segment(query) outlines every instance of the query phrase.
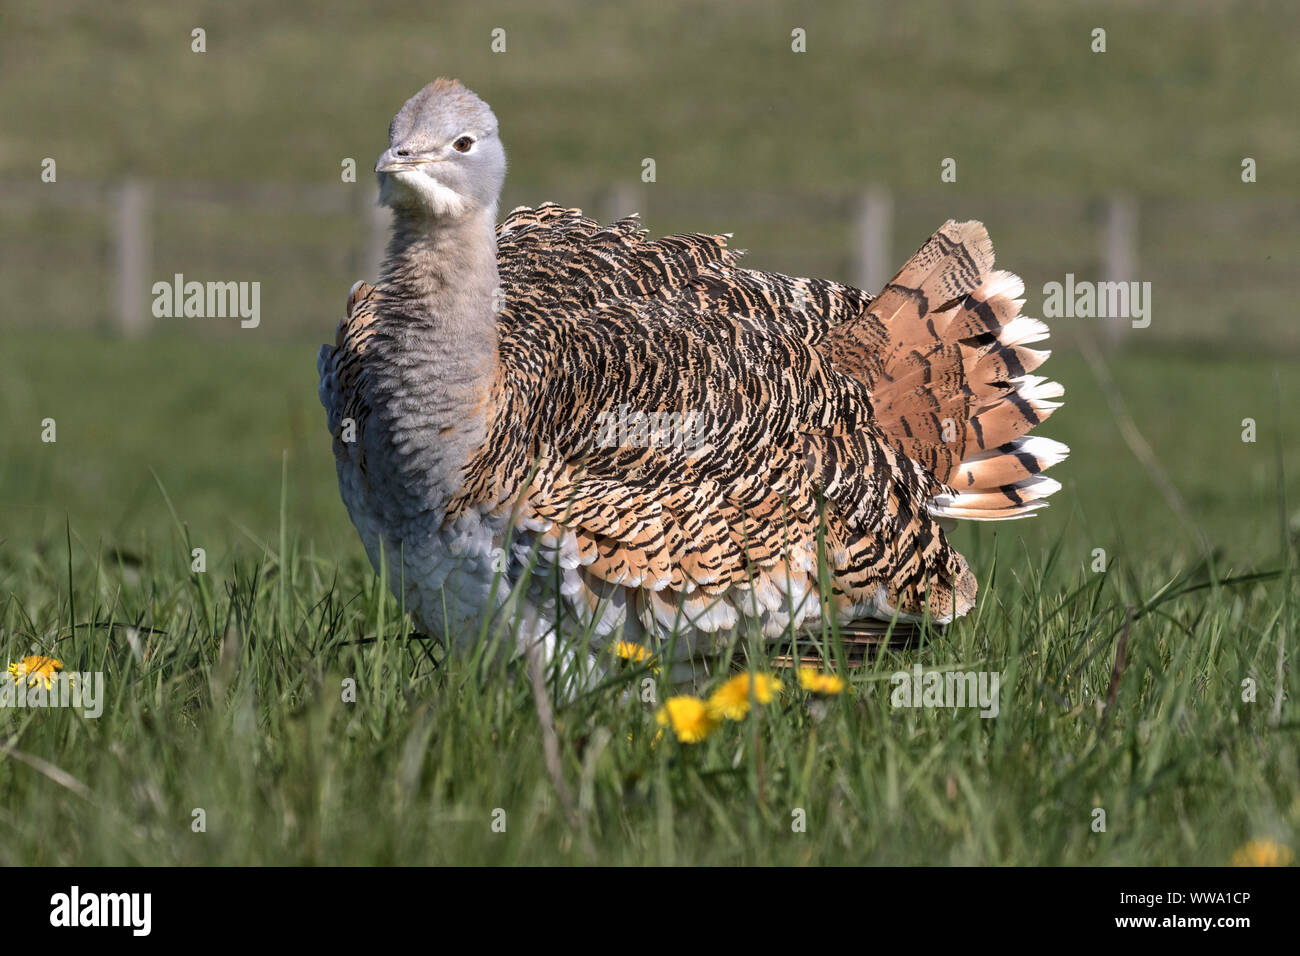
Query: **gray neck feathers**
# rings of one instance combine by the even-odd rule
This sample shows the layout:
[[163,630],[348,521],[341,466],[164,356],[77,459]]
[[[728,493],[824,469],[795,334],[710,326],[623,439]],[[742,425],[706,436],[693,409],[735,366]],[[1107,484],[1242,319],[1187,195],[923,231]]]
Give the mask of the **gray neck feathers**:
[[402,509],[439,510],[459,485],[461,468],[485,441],[492,413],[492,388],[497,367],[497,317],[492,305],[499,285],[493,209],[452,221],[420,219],[397,213],[380,281],[382,334],[374,340],[376,362],[371,366],[378,392],[375,412],[386,422],[379,454],[391,456],[396,480],[389,490]]
[[407,320],[420,343],[434,347],[438,372],[452,376],[448,382],[468,384],[495,369],[497,336],[493,298],[499,286],[493,209],[449,222],[397,215],[381,277],[388,312]]

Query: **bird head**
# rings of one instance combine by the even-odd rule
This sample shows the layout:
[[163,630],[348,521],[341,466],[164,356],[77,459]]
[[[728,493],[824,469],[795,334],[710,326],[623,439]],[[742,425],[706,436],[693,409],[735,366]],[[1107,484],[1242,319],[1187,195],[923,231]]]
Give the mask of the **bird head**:
[[457,81],[439,77],[410,98],[397,113],[389,128],[389,147],[374,165],[380,184],[380,202],[403,214],[430,219],[459,219],[486,209],[493,217],[505,174],[506,161],[495,116],[487,104]]

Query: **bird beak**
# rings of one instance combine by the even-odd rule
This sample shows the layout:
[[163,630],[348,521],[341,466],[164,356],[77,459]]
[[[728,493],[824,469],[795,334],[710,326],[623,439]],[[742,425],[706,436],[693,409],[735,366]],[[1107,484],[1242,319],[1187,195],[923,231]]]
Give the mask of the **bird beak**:
[[375,173],[403,171],[413,169],[421,165],[425,165],[438,161],[433,157],[417,155],[398,156],[393,148],[389,148],[379,157],[375,165]]
[[375,173],[397,171],[397,170],[409,168],[411,164],[408,157],[398,158],[395,154],[394,150],[391,148],[381,154],[376,163],[374,169]]

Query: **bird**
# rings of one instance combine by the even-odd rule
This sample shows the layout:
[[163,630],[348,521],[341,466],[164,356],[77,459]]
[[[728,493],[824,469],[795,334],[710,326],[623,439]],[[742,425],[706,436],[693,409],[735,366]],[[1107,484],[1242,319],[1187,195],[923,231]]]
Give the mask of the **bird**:
[[334,339],[318,353],[319,397],[325,409],[342,499],[372,565],[424,634],[462,650],[500,626],[509,655],[540,647],[545,660],[596,674],[615,647],[670,661],[674,680],[700,680],[745,648],[798,648],[800,637],[836,630],[870,644],[925,625],[946,626],[974,607],[978,582],[947,536],[959,520],[994,521],[1032,516],[1061,485],[1042,473],[1067,458],[1067,446],[1030,432],[1062,405],[1063,386],[1033,372],[1048,358],[1046,324],[1022,314],[1024,283],[997,268],[987,229],[978,221],[943,223],[875,296],[843,283],[744,268],[727,235],[690,234],[651,239],[635,215],[604,225],[555,202],[516,208],[497,224],[506,160],[495,113],[461,82],[439,77],[406,101],[390,123],[387,147],[375,163],[380,203],[392,211],[392,230],[377,282],[354,284]]

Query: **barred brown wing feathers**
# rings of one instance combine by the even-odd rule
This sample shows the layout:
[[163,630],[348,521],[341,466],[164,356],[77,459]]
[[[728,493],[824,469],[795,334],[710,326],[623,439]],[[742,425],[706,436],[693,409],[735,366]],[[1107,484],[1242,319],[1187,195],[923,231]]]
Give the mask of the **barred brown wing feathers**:
[[[921,613],[920,590],[930,583],[939,617],[966,610],[962,602],[936,595],[966,571],[926,511],[926,501],[942,487],[930,475],[898,454],[871,424],[868,397],[859,384],[835,372],[821,353],[774,322],[732,314],[692,314],[688,301],[657,302],[642,299],[602,305],[594,317],[519,324],[503,339],[502,357],[547,355],[546,364],[510,374],[533,394],[530,404],[554,409],[545,442],[553,452],[522,494],[522,526],[540,534],[553,559],[583,568],[581,590],[591,595],[597,582],[655,590],[659,597],[645,605],[660,617],[666,607],[701,610],[695,590],[711,597],[703,625],[731,626],[748,595],[762,594],[767,608],[779,607],[786,590],[803,595],[816,586],[819,486],[834,508],[832,536],[844,544],[836,550],[831,573],[847,615],[893,612],[881,602],[888,595],[908,614]],[[593,448],[599,413],[625,407],[697,413],[703,418],[707,450],[691,454],[673,447]],[[525,440],[508,416],[473,469],[492,471],[498,484],[522,479],[526,456],[502,451]],[[498,468],[503,460],[516,463],[512,479]],[[733,590],[730,603],[712,600]]]
[[[787,500],[803,511],[802,524],[810,524],[813,494],[798,454],[797,403],[777,395],[766,406],[756,401],[776,344],[753,331],[732,330],[745,344],[740,350],[724,350],[721,329],[675,329],[652,309],[606,310],[601,322],[570,325],[544,349],[555,358],[545,370],[537,402],[555,406],[546,443],[553,444],[553,455],[522,493],[529,514],[546,533],[561,525],[578,535],[577,549],[586,557],[593,553],[581,540],[590,537],[598,552],[588,570],[608,580],[654,581],[658,586],[715,587],[744,580],[747,565],[770,566],[784,547],[777,512]],[[602,430],[598,418],[621,407],[698,416],[703,432],[701,444],[597,447],[591,438]],[[522,443],[523,436],[505,427],[471,469],[496,470],[502,443]],[[643,352],[646,341],[655,341],[655,356]],[[535,339],[542,334],[530,328],[524,334]]]
[[501,319],[504,328],[511,331],[519,321],[542,320],[557,311],[579,312],[594,309],[603,301],[642,297],[670,298],[686,286],[707,267],[733,262],[737,254],[727,248],[725,237],[696,234],[647,240],[636,217],[628,217],[608,227],[581,215],[581,211],[547,203],[536,209],[524,207],[514,210],[498,228],[498,260],[505,301]]
[[321,400],[327,411],[327,423],[333,438],[333,450],[337,461],[354,461],[362,475],[367,475],[367,464],[363,450],[366,425],[371,410],[361,381],[366,374],[363,356],[374,331],[379,295],[373,286],[360,280],[352,286],[348,296],[345,317],[338,323],[334,347],[323,346],[318,357],[318,369],[321,375],[319,392]]

